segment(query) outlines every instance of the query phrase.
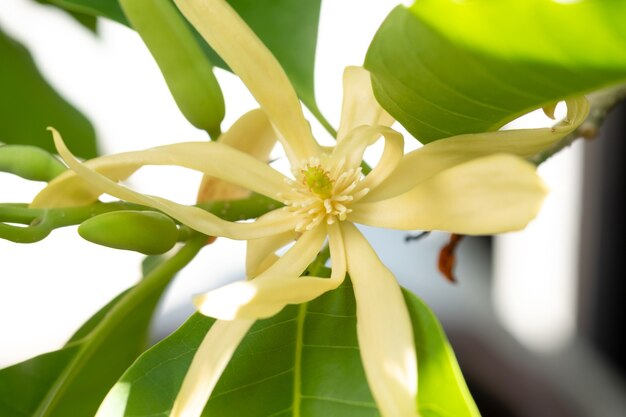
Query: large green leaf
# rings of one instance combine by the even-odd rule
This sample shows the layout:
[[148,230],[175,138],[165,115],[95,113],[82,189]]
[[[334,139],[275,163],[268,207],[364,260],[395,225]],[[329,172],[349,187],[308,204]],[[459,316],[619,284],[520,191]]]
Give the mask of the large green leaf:
[[607,0],[581,1],[568,4],[551,0],[482,0],[464,1],[442,0],[419,0],[410,9],[400,6],[392,11],[380,28],[371,45],[366,58],[366,67],[371,71],[374,90],[381,104],[423,143],[458,134],[493,130],[527,112],[566,97],[582,94],[626,79],[626,2]]
[[[321,0],[227,0],[276,57],[285,70],[301,99],[317,118],[328,128],[330,127],[320,112],[315,100],[314,85],[314,65]],[[128,26],[128,21],[116,0],[49,0],[50,2],[68,9],[106,17]],[[211,62],[220,67],[229,70],[228,66],[223,61],[194,30],[197,40],[208,55]]]
[[200,241],[187,246],[169,260],[156,267],[136,286],[117,297],[85,323],[61,350],[44,354],[0,371],[0,414],[4,417],[75,417],[92,416],[109,389],[126,369],[146,348],[147,330],[155,307],[164,289],[176,272],[193,258],[201,246]]
[[[203,416],[237,417],[338,416],[379,416],[366,381],[360,358],[356,334],[355,303],[351,285],[345,285],[307,304],[287,307],[276,316],[256,323],[245,338],[226,369],[204,411]],[[99,411],[108,417],[152,417],[168,415],[196,349],[214,320],[195,314],[179,330],[141,356],[124,375],[108,395]],[[441,328],[432,312],[412,294],[404,292],[413,324],[418,356],[420,387],[418,406],[423,417],[475,417],[479,415],[466,387],[451,349]]]
[[0,142],[11,144],[21,144],[37,146],[51,152],[56,152],[46,127],[53,126],[64,133],[69,140],[68,145],[77,155],[86,158],[97,156],[95,132],[89,121],[50,86],[38,70],[29,52],[23,46],[0,31],[0,56],[2,60],[0,67]]

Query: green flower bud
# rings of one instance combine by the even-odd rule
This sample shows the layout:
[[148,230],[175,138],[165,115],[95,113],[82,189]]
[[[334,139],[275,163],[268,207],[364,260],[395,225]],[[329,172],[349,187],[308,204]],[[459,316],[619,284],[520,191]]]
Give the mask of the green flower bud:
[[0,171],[11,173],[26,179],[36,181],[43,181],[48,182],[66,170],[66,167],[57,159],[52,155],[39,147],[24,145],[4,145],[0,147]]
[[136,251],[148,255],[153,255],[165,253],[175,245],[178,239],[178,229],[174,221],[169,217],[158,212],[148,211],[115,211],[96,216],[82,223],[78,228],[78,232],[84,239],[97,244],[118,249]]
[[173,97],[184,116],[195,126],[206,131],[215,139],[219,134],[221,122],[225,112],[223,95],[213,72],[212,64],[195,37],[192,30],[171,0],[120,0],[120,4],[131,25],[141,37],[153,56],[161,71]]

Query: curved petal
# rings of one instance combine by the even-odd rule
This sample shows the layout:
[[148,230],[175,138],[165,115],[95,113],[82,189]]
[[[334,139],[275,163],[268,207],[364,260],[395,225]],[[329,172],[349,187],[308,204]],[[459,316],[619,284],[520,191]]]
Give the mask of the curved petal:
[[390,128],[383,126],[360,126],[350,131],[347,135],[334,149],[330,156],[329,162],[331,167],[338,167],[343,170],[359,167],[362,161],[365,150],[371,145],[375,143],[379,138],[383,137],[388,141],[395,141],[403,144],[403,138],[401,134]]
[[568,112],[566,118],[551,128],[512,130],[461,135],[439,140],[426,145],[406,155],[394,173],[390,175],[382,185],[365,196],[362,201],[371,202],[381,200],[402,194],[421,182],[450,167],[478,158],[499,153],[509,153],[524,158],[529,158],[553,146],[564,137],[574,131],[585,119],[589,110],[589,104],[584,97],[566,101]]
[[372,190],[379,186],[388,176],[392,174],[402,160],[404,155],[404,140],[402,135],[394,131],[396,134],[389,134],[385,136],[385,142],[383,152],[378,163],[366,177],[360,182],[355,190],[355,192],[366,188]]
[[323,243],[323,233],[320,239],[320,229],[322,233],[325,227],[319,227],[304,234],[288,252],[260,276],[252,280],[236,282],[194,298],[194,303],[202,314],[222,319],[255,319],[269,317],[279,312],[288,304],[297,304],[309,301],[330,290],[337,288],[344,279],[346,271],[346,259],[342,236],[337,224],[329,226],[329,240],[333,263],[331,278],[325,278],[300,275],[313,260]]
[[353,212],[349,214],[348,220],[359,223],[380,227],[409,230],[441,230],[463,234],[490,234],[523,229],[537,214],[546,193],[545,186],[536,173],[533,165],[519,158],[510,155],[502,154],[478,159],[455,166],[419,184],[409,191],[396,197],[369,203],[362,200],[353,206]]
[[343,222],[342,227],[347,254],[348,269],[353,285],[357,310],[357,333],[361,357],[372,394],[383,417],[417,417],[417,361],[411,322],[400,288],[394,276],[381,262],[374,251],[359,231],[351,223]]
[[[298,238],[298,234],[293,230],[257,239],[252,239],[247,241],[246,258],[246,275],[251,278],[259,275],[280,258],[273,253],[277,250]],[[276,212],[272,211],[258,218],[260,219],[275,216]]]
[[235,321],[216,321],[211,327],[199,347],[186,374],[173,406],[170,417],[196,417],[200,416],[215,386],[239,344],[253,324],[255,320],[237,320]]
[[312,136],[309,124],[304,117],[299,100],[285,72],[272,54],[233,9],[223,0],[174,0],[179,9],[210,45],[242,80],[268,115],[270,119],[283,138],[287,154],[293,166],[299,166],[300,162],[319,154],[319,146]]
[[[277,136],[263,109],[255,109],[243,115],[219,138],[219,142],[252,156],[263,163],[267,163],[271,151],[276,144]],[[198,191],[197,203],[215,200],[224,200],[245,198],[250,195],[250,190],[241,187],[212,176],[205,174]]]
[[[199,171],[275,199],[279,199],[279,195],[290,190],[282,174],[251,156],[223,144],[214,142],[187,142],[157,147],[142,151],[124,153],[93,159],[83,164],[83,171],[98,172],[100,176],[107,177],[114,182],[126,178],[144,165],[175,165]],[[35,198],[31,205],[33,207],[63,207],[84,205],[93,203],[104,190],[94,186],[88,181],[86,176],[71,171],[67,171],[49,183]],[[56,130],[51,129],[58,149],[63,143],[61,136]],[[68,159],[72,159],[71,155],[64,158],[69,165]]]
[[393,117],[386,112],[378,103],[374,95],[371,84],[370,73],[363,67],[350,66],[345,68],[343,76],[343,99],[340,124],[337,135],[337,141],[341,142],[348,132],[361,125],[380,125],[390,127],[394,122]]
[[[283,209],[278,209],[276,215],[269,218],[251,223],[235,223],[226,221],[208,212],[197,207],[181,205],[162,198],[142,194],[120,185],[82,164],[72,155],[63,142],[61,136],[52,128],[53,134],[56,146],[59,153],[71,169],[89,184],[101,191],[127,201],[149,206],[159,210],[197,231],[212,236],[222,236],[234,239],[250,239],[262,237],[295,229],[296,224],[301,221],[299,217]],[[200,143],[204,145],[216,145],[220,148],[245,156],[266,169],[271,169],[253,158],[223,145],[215,143]],[[210,167],[214,164],[205,164]]]

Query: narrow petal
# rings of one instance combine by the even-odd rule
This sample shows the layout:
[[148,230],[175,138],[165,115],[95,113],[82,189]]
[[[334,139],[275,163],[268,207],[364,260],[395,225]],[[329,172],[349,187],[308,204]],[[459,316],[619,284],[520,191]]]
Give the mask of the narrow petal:
[[[292,213],[282,209],[277,209],[278,213],[270,218],[250,223],[236,223],[225,221],[214,215],[197,207],[181,205],[162,198],[142,194],[120,185],[94,170],[80,163],[71,153],[64,144],[60,135],[55,130],[51,128],[58,152],[71,169],[87,183],[105,193],[130,202],[146,205],[157,209],[199,232],[212,236],[222,236],[237,239],[249,239],[262,237],[294,229],[300,219]],[[251,160],[246,163],[260,164],[264,169],[272,169],[253,158],[226,146],[215,143],[201,143],[201,145],[210,145],[225,150],[227,154],[234,152]],[[222,165],[217,160],[215,165]],[[205,164],[210,167],[214,164]],[[193,154],[192,150],[186,152]]]
[[568,112],[566,118],[551,128],[512,130],[461,135],[440,140],[426,145],[406,155],[394,173],[379,187],[367,195],[363,200],[369,202],[385,199],[404,193],[423,181],[450,167],[478,158],[499,153],[508,153],[524,158],[529,158],[553,146],[564,137],[575,130],[585,119],[589,110],[589,104],[584,97],[566,101]]
[[[219,142],[245,153],[264,163],[268,162],[270,153],[275,145],[277,138],[276,134],[264,111],[260,109],[255,109],[245,114],[236,121],[230,129],[219,137]],[[250,190],[209,175],[204,175],[198,191],[197,202],[203,202],[217,200],[224,200],[245,198],[250,195]]]
[[300,276],[312,261],[323,243],[324,235],[319,233],[325,227],[320,227],[304,234],[288,252],[257,278],[247,281],[239,281],[193,298],[199,311],[203,314],[221,319],[257,319],[272,316],[289,304],[297,304],[309,301],[328,291],[336,288],[342,283],[346,273],[346,259],[342,236],[337,224],[329,226],[329,239],[333,265],[330,279],[311,276]]
[[385,137],[385,142],[383,152],[378,163],[372,170],[358,185],[356,192],[365,188],[373,190],[386,180],[386,178],[394,172],[398,165],[402,161],[404,154],[404,140],[402,135],[398,133],[393,134],[387,134]]
[[307,276],[303,277],[266,275],[250,281],[239,281],[194,298],[194,303],[202,314],[223,320],[246,319],[260,319],[270,317],[278,313],[288,304],[300,304],[311,300],[328,291],[337,287],[336,281],[325,278]]
[[[298,234],[294,230],[257,239],[252,239],[247,241],[246,258],[246,275],[251,278],[259,275],[275,262],[279,259],[275,251],[283,247],[297,238]],[[263,219],[274,216],[278,213],[272,211],[258,218]]]
[[400,288],[394,276],[381,262],[374,251],[359,231],[351,223],[343,222],[342,229],[347,253],[348,269],[354,289],[357,309],[357,334],[361,356],[369,386],[378,407],[383,417],[417,417],[417,361],[411,322]]
[[209,330],[196,352],[170,413],[170,417],[199,417],[203,410],[215,386],[239,344],[254,322],[253,320],[238,320],[234,321],[216,321]]
[[336,281],[335,285],[338,286],[343,282],[347,269],[347,259],[344,239],[342,230],[339,223],[334,223],[328,226],[329,247],[331,256],[331,264],[332,270],[330,279]]
[[331,166],[336,166],[343,165],[343,170],[359,167],[362,161],[365,150],[383,136],[385,140],[398,142],[403,144],[403,138],[401,134],[390,128],[383,126],[360,126],[350,131],[347,135],[334,149],[330,157],[330,162]]
[[294,167],[301,162],[319,154],[319,146],[312,136],[309,124],[304,117],[299,100],[286,74],[276,59],[257,36],[224,0],[174,0],[179,9],[210,45],[242,80],[268,115],[270,119],[283,138],[287,154]]
[[340,142],[350,130],[362,125],[380,125],[389,127],[394,123],[394,119],[379,105],[374,95],[371,84],[370,73],[362,67],[350,66],[344,70],[343,79],[343,100],[340,125],[337,135],[337,141]]
[[[115,182],[126,178],[143,166],[148,165],[170,165],[188,168],[216,177],[228,182],[275,199],[279,199],[279,195],[290,190],[282,174],[251,156],[221,143],[211,142],[187,142],[153,148],[143,151],[129,152],[97,158],[84,163],[82,171],[91,171],[90,179],[96,176],[106,177]],[[64,207],[91,204],[105,191],[87,180],[87,176],[72,171],[68,171],[55,179],[35,197],[31,207]],[[60,145],[64,147],[62,138],[57,131],[52,129],[56,145],[60,152]],[[69,156],[64,158],[69,166],[69,159],[74,159],[66,152]]]
[[348,220],[359,223],[380,227],[409,230],[441,230],[463,234],[490,234],[523,229],[536,215],[546,194],[546,188],[536,173],[533,165],[519,158],[510,155],[500,154],[473,160],[446,170],[431,178],[420,183],[408,192],[385,200],[373,202],[359,202],[353,206],[353,212],[349,215]]

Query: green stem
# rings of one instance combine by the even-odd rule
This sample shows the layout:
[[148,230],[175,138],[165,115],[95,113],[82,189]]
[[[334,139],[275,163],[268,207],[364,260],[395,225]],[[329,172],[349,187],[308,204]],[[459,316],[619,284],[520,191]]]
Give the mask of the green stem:
[[45,417],[53,414],[56,405],[63,395],[66,388],[77,375],[84,364],[88,362],[100,346],[117,326],[128,317],[139,304],[148,298],[163,291],[177,272],[184,268],[197,254],[204,245],[206,237],[196,235],[176,254],[159,265],[124,296],[107,314],[98,324],[89,335],[80,340],[81,347],[72,361],[54,383],[32,417]]
[[[34,209],[22,204],[0,204],[0,222],[17,223],[27,225],[27,228],[4,223],[0,223],[0,237],[17,243],[33,243],[41,240],[48,236],[51,231],[57,228],[79,224],[92,217],[109,212],[123,210],[154,210],[149,207],[131,203],[122,202],[103,203],[99,202],[88,206],[65,208]],[[200,204],[200,207],[226,220],[233,221],[243,220],[257,217],[281,206],[281,203],[264,196],[254,194],[246,199],[231,201],[217,201]]]
[[125,202],[116,202],[112,203],[97,203],[89,206],[66,208],[35,209],[19,204],[0,204],[0,221],[28,225],[24,227],[0,223],[0,237],[18,243],[33,243],[41,240],[48,236],[51,231],[56,228],[79,224],[90,218],[103,213],[120,210],[148,210],[149,208]]

